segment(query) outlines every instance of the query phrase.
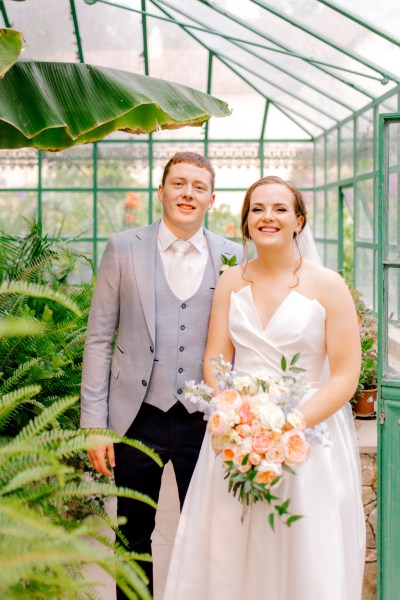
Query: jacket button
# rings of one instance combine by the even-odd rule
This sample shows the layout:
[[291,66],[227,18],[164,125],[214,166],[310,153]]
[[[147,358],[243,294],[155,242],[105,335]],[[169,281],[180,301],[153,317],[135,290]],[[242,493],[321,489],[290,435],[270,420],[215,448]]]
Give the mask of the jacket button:
[[183,373],[184,368],[183,370],[183,368],[179,368],[178,371],[179,373]]
[[179,349],[180,352],[183,352],[184,351],[184,347],[182,346],[180,346]]
[[180,328],[182,331],[185,330],[186,327],[183,325],[181,325]]
[[184,309],[185,309],[187,305],[185,304],[187,303],[182,303],[181,308]]
[[147,381],[143,379],[142,381],[142,385],[146,387],[147,385]]
[[152,346],[150,346],[150,352],[153,353],[154,353],[154,347]]
[[177,391],[177,392],[179,395],[182,394],[183,391],[180,387]]

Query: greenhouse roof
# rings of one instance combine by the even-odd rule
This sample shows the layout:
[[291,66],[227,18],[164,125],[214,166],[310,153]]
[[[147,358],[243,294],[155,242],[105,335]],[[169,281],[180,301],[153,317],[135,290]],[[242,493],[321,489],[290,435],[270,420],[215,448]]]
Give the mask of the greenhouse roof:
[[6,26],[22,30],[26,41],[24,59],[82,62],[155,76],[203,90],[227,101],[234,110],[231,118],[210,121],[208,134],[210,138],[263,138],[313,139],[395,89],[400,84],[400,5],[397,0],[354,0],[350,3],[342,0],[26,0],[0,0],[0,9]]

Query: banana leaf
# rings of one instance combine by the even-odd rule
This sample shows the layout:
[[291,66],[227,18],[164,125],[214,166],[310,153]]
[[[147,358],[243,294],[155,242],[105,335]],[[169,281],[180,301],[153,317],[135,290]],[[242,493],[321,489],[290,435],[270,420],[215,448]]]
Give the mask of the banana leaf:
[[225,102],[192,88],[147,76],[112,69],[77,63],[21,61],[15,64],[0,82],[0,149],[15,149],[25,147],[33,147],[44,150],[57,151],[77,145],[96,141],[118,130],[136,134],[183,127],[201,125],[212,116],[224,117],[231,113]]
[[0,29],[0,80],[17,60],[23,48],[23,37],[21,32],[11,29]]

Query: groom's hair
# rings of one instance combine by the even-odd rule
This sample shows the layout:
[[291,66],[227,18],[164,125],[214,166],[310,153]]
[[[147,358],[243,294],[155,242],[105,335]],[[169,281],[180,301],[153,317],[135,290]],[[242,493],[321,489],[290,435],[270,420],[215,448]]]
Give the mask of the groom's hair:
[[204,156],[194,152],[176,152],[172,157],[167,163],[164,169],[162,178],[161,185],[164,186],[166,178],[168,174],[170,169],[173,165],[181,163],[185,163],[192,164],[198,167],[202,168],[206,170],[211,174],[211,178],[212,192],[214,191],[215,183],[215,172],[209,159]]
[[251,197],[255,189],[263,185],[274,184],[279,184],[284,186],[291,191],[294,197],[294,208],[296,216],[304,216],[304,222],[301,229],[303,229],[307,221],[307,210],[303,196],[300,190],[290,181],[286,181],[276,176],[267,176],[258,180],[250,186],[245,195],[242,209],[241,222],[241,230],[244,243],[251,238],[250,237],[248,226],[248,216],[250,208],[250,203]]

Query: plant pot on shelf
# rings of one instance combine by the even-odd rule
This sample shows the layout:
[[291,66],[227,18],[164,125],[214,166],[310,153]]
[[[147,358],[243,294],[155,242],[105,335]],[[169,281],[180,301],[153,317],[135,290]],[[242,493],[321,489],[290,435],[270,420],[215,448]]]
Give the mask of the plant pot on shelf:
[[353,412],[356,418],[374,418],[376,415],[377,387],[369,389],[358,390],[352,402]]

